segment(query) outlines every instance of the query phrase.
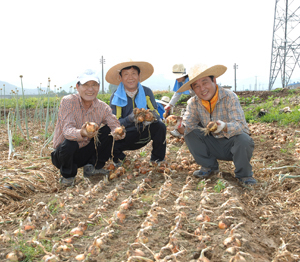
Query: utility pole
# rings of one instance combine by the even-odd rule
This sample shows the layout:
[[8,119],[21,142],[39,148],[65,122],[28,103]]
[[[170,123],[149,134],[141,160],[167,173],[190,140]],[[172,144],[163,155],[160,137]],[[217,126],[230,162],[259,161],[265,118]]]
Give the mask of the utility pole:
[[105,63],[105,59],[103,59],[103,55],[100,60],[100,62],[102,65],[102,94],[104,94],[104,77],[103,64]]
[[255,76],[255,80],[256,78],[255,83],[255,91],[257,91],[257,76]]
[[237,66],[235,62],[233,69],[234,67],[234,75],[235,89],[235,93],[236,91],[237,86],[236,81],[236,69],[238,69],[238,64]]

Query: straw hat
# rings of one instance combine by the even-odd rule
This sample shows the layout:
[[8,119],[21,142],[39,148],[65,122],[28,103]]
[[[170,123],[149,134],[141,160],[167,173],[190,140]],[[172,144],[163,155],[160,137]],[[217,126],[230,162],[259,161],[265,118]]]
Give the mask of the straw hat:
[[199,64],[201,65],[196,65],[190,70],[189,75],[190,80],[188,82],[181,86],[181,88],[177,90],[178,93],[186,91],[190,89],[191,89],[191,84],[198,80],[198,79],[209,76],[213,76],[216,78],[220,76],[226,72],[227,69],[228,68],[222,65],[216,65],[209,68],[208,69],[206,65]]
[[170,99],[168,96],[164,96],[159,100],[156,101],[164,105],[168,105],[169,101],[170,103]]
[[186,70],[183,64],[175,64],[172,69],[172,71],[176,79],[189,75],[186,72]]
[[150,63],[141,61],[128,61],[130,62],[126,62],[120,63],[110,68],[107,73],[105,78],[108,83],[115,85],[119,85],[120,83],[119,76],[119,72],[123,69],[130,66],[137,66],[140,70],[140,78],[141,76],[140,82],[142,82],[149,78],[153,73],[154,72],[154,68],[153,67]]

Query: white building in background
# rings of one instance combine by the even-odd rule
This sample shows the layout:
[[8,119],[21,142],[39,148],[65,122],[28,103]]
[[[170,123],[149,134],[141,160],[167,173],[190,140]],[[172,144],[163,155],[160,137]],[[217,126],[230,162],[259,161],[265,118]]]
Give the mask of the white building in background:
[[286,87],[289,89],[293,89],[300,88],[300,82],[295,82],[290,84]]

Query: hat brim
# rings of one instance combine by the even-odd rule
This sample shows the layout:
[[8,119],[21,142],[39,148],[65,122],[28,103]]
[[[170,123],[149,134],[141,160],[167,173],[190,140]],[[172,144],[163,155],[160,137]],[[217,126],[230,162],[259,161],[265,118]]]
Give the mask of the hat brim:
[[226,72],[227,68],[226,66],[220,65],[215,65],[205,70],[196,76],[183,85],[177,91],[177,93],[180,93],[188,90],[191,89],[191,84],[198,80],[198,79],[209,76],[213,76],[216,78],[222,75]]
[[94,81],[98,83],[99,84],[100,84],[100,80],[98,78],[94,77],[85,77],[87,78],[83,78],[79,79],[81,78],[77,79],[79,80],[81,84],[84,84],[89,81]]
[[153,73],[154,72],[154,68],[153,67],[150,63],[141,61],[128,61],[130,62],[126,62],[120,63],[116,65],[109,69],[107,73],[105,78],[108,83],[115,85],[119,85],[120,83],[119,76],[119,72],[124,68],[131,66],[137,66],[140,70],[140,82],[142,82],[149,78]]
[[187,73],[183,74],[179,73],[173,73],[174,78],[177,79],[184,77],[188,75]]
[[156,100],[156,102],[164,105],[167,105],[170,104],[161,100]]

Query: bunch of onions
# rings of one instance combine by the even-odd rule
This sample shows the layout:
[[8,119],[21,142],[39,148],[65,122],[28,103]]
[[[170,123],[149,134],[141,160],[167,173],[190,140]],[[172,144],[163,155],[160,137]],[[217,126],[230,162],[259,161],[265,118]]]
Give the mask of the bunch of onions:
[[149,122],[153,122],[155,119],[155,118],[151,110],[150,109],[138,108],[134,108],[133,111],[135,118],[135,122],[137,123],[141,123],[145,121]]
[[177,123],[177,121],[178,117],[174,115],[171,115],[167,117],[166,120],[166,124],[171,126],[175,126]]
[[200,128],[201,131],[203,131],[205,136],[209,135],[208,134],[217,130],[218,126],[216,122],[209,122],[207,126],[204,128]]

